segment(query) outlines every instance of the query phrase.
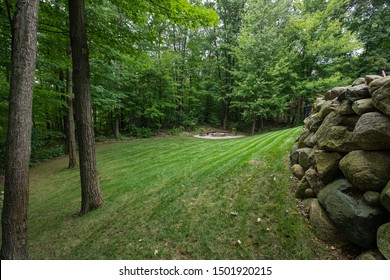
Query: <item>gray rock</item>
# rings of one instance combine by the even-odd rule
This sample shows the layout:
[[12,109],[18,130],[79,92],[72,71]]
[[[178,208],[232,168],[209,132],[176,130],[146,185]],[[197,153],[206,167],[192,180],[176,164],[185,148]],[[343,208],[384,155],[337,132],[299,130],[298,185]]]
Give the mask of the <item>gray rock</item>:
[[325,101],[321,106],[320,110],[318,114],[319,114],[319,118],[323,120],[331,111],[332,113],[332,101]]
[[362,84],[366,84],[366,82],[365,78],[361,77],[357,79],[352,83],[352,87],[357,86]]
[[305,190],[308,188],[310,188],[310,186],[305,176],[298,182],[296,191],[295,192],[295,197],[296,197],[300,199],[304,199],[305,197]]
[[368,191],[376,191],[381,192],[385,187],[390,178],[390,151],[387,152],[383,151],[369,151],[357,150],[351,152],[342,159],[339,164],[340,168],[344,175],[352,184],[356,188],[363,192]]
[[378,112],[371,112],[362,115],[359,119],[353,131],[353,142],[357,144],[361,149],[366,150],[390,150],[390,118],[385,115]]
[[346,91],[342,92],[337,98],[338,103],[339,102],[343,102],[341,101],[347,100],[346,97]]
[[389,260],[390,258],[390,223],[387,223],[380,226],[377,233],[377,245],[379,250],[385,258]]
[[384,256],[377,250],[369,250],[364,252],[357,257],[356,256],[356,260],[385,260]]
[[366,113],[370,112],[374,112],[376,111],[376,107],[375,109],[374,104],[372,98],[366,98],[368,99],[363,99],[355,101],[352,106],[353,111],[360,116]]
[[369,92],[371,95],[377,90],[381,87],[388,81],[390,80],[390,76],[386,77],[382,77],[378,79],[373,80],[369,85]]
[[343,100],[339,105],[337,108],[337,113],[343,115],[350,115],[355,114],[354,110],[352,108],[352,102],[348,100]]
[[380,197],[380,201],[382,206],[385,207],[390,213],[390,181],[389,181],[386,186],[382,191]]
[[305,191],[305,197],[308,198],[315,198],[316,196],[316,195],[315,191],[311,188],[307,188]]
[[318,96],[316,99],[316,100],[313,105],[312,112],[315,113],[319,112],[321,108],[321,107],[326,101],[323,96]]
[[373,80],[374,80],[382,78],[382,76],[376,75],[366,75],[365,77],[365,81],[368,86]]
[[359,147],[352,140],[353,137],[351,128],[347,126],[339,125],[348,118],[338,114],[335,112],[331,112],[324,120],[322,124],[315,134],[316,139],[318,145],[320,149],[325,150],[340,152],[348,152],[356,149]]
[[320,115],[319,113],[315,113],[311,115],[304,120],[305,127],[311,132],[316,132],[322,123],[323,119]]
[[312,148],[316,145],[317,139],[316,141],[315,133],[312,132],[303,142],[304,146],[307,147]]
[[319,192],[317,197],[319,201],[328,213],[330,218],[341,232],[353,243],[365,248],[374,248],[376,244],[376,234],[378,227],[388,219],[388,215],[383,208],[370,206],[362,198],[362,194],[345,179],[338,179],[325,187]]
[[303,148],[305,147],[304,142],[311,133],[305,126],[302,130],[302,131],[298,139],[298,148]]
[[364,193],[363,197],[364,201],[368,204],[372,206],[379,206],[381,205],[380,200],[380,195],[382,195],[378,192],[370,191],[368,191]]
[[324,186],[323,182],[321,181],[317,172],[313,167],[310,167],[305,173],[305,177],[307,180],[309,184],[311,189],[313,189],[317,194]]
[[341,173],[339,167],[339,162],[343,156],[339,153],[335,152],[329,152],[322,150],[316,150],[313,155],[314,163],[315,168],[321,180],[326,184],[334,180],[334,179],[337,175]]
[[347,86],[345,87],[336,87],[327,92],[324,97],[324,100],[329,101],[327,100],[332,100],[336,98],[341,94],[346,91],[347,87],[348,88]]
[[349,128],[352,131],[355,127],[360,117],[360,116],[356,115],[357,114],[352,115],[340,116],[340,121],[339,125],[341,126],[345,126]]
[[372,98],[374,106],[380,111],[384,113],[386,115],[390,117],[390,81],[389,79],[386,83],[372,94]]
[[316,199],[311,201],[309,212],[309,218],[310,224],[313,229],[316,236],[321,240],[329,244],[338,245],[346,244],[347,242],[346,238],[342,235],[328,216],[326,212],[322,207],[320,203]]
[[300,180],[302,179],[305,174],[305,172],[301,165],[297,164],[294,164],[292,167],[292,174]]
[[356,149],[357,147],[352,139],[353,137],[352,133],[348,127],[344,126],[332,126],[334,127],[329,127],[324,131],[323,129],[320,134],[315,134],[319,148],[326,150],[340,152],[348,152]]
[[353,87],[349,87],[346,91],[345,96],[346,94],[346,99],[352,102],[362,99],[371,97],[368,86],[364,84],[361,84]]
[[305,171],[309,169],[311,166],[313,162],[311,154],[312,154],[313,149],[311,148],[301,148],[297,150],[298,154],[298,163],[302,166]]

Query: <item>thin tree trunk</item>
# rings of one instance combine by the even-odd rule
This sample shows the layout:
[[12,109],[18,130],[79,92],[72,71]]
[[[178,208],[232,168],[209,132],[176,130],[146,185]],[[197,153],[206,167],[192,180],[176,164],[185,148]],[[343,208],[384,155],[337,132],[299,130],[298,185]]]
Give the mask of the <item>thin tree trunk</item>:
[[9,105],[8,134],[8,145],[6,155],[6,163],[4,197],[2,216],[2,236],[1,259],[28,259],[28,224],[29,174],[29,163],[31,151],[32,105],[32,92],[34,81],[36,62],[37,40],[37,25],[39,0],[32,0],[30,1],[18,1],[14,18],[12,21],[12,66],[10,90]]
[[69,162],[68,167],[70,169],[77,167],[77,149],[76,144],[75,127],[73,102],[72,89],[73,88],[72,81],[72,75],[71,71],[67,68],[66,80],[67,102],[68,106],[67,119],[67,142]]
[[224,107],[224,111],[223,124],[223,129],[226,130],[228,129],[229,116],[229,112],[230,102],[228,101],[224,101],[223,103]]
[[72,53],[74,90],[76,107],[76,116],[78,136],[80,165],[81,189],[82,198],[80,215],[83,215],[93,210],[102,206],[103,200],[100,190],[99,177],[96,165],[96,159],[94,143],[94,134],[92,116],[90,88],[89,73],[89,53],[87,41],[85,8],[83,0],[69,0],[70,34]]
[[301,121],[301,117],[302,105],[302,98],[301,94],[298,98],[297,109],[295,123],[295,125],[299,125]]
[[263,132],[264,130],[264,117],[261,117],[260,122],[260,131]]
[[258,120],[254,117],[252,121],[252,135],[255,135],[256,121]]
[[121,115],[119,110],[117,109],[115,109],[115,118],[114,122],[115,120],[115,124],[114,135],[117,140],[118,139],[120,135],[120,123]]

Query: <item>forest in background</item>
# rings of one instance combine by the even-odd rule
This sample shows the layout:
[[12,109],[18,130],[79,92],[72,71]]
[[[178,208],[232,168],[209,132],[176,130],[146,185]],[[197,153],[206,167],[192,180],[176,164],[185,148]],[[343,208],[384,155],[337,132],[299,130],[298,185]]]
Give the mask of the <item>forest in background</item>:
[[[140,0],[134,1],[114,0],[108,1],[86,0],[94,128],[97,138],[130,136],[149,137],[161,129],[168,129],[172,133],[207,125],[233,130],[262,131],[264,124],[297,125],[303,120],[302,109],[306,103],[310,103],[315,95],[337,85],[351,83],[353,78],[366,74],[378,74],[390,68],[390,11],[386,0],[273,0],[242,0],[188,1],[166,1]],[[66,152],[66,144],[69,110],[72,105],[72,90],[68,10],[66,1],[44,0],[40,2],[37,67],[33,98],[32,162],[60,155]],[[8,117],[8,101],[11,71],[11,28],[9,17],[15,1],[1,1],[0,9],[0,170],[4,168],[4,155]]]

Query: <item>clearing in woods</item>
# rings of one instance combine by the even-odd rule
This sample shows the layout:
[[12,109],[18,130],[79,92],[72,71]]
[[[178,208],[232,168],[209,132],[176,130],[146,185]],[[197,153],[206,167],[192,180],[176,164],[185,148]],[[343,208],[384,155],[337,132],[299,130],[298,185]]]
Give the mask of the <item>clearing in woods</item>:
[[287,163],[288,153],[301,128],[292,128],[244,138],[213,141],[186,136],[131,141],[98,145],[97,152],[102,191],[105,199],[104,207],[81,217],[76,216],[80,206],[80,190],[78,170],[68,170],[66,156],[31,168],[30,209],[29,227],[30,233],[30,257],[34,259],[312,259],[335,258],[325,245],[316,240],[292,194]]

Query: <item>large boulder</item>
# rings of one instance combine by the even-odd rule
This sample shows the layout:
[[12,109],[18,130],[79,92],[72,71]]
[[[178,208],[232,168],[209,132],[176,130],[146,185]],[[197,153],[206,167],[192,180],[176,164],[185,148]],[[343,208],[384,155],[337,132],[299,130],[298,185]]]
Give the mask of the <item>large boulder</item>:
[[390,117],[390,81],[389,79],[386,83],[372,94],[373,105],[379,110],[385,114]]
[[342,158],[343,157],[340,153],[334,152],[329,152],[321,150],[316,150],[313,155],[315,168],[321,180],[326,184],[332,181],[340,172],[339,166],[339,162]]
[[390,213],[390,181],[389,181],[386,186],[382,191],[380,197],[380,201],[382,206],[385,207]]
[[369,151],[357,150],[351,152],[342,159],[339,164],[340,168],[344,175],[352,184],[356,188],[363,192],[368,191],[374,191],[381,192],[390,179],[390,152],[380,151]]
[[349,117],[345,117],[336,113],[337,112],[331,112],[324,120],[322,124],[315,134],[315,138],[320,149],[325,150],[340,152],[349,152],[358,148],[355,144],[353,140],[352,128],[348,126],[343,125]]
[[298,148],[302,148],[306,146],[305,145],[304,142],[311,133],[309,129],[305,127],[302,130],[302,131],[299,137],[298,138]]
[[377,79],[373,80],[369,85],[369,92],[371,95],[377,90],[381,87],[388,81],[390,80],[390,76],[386,77],[384,77]]
[[309,219],[311,227],[313,228],[316,235],[319,239],[329,244],[338,245],[342,245],[348,242],[346,239],[340,232],[333,223],[328,216],[328,215],[316,198],[310,201],[309,215]]
[[346,90],[345,95],[346,95],[346,99],[352,102],[362,99],[371,97],[370,95],[368,86],[365,84],[361,84],[353,87],[350,87]]
[[376,75],[366,75],[365,77],[365,81],[368,86],[373,80],[374,80],[382,78],[382,76]]
[[322,122],[324,118],[321,117],[320,113],[315,113],[311,115],[304,120],[305,127],[311,132],[316,132],[322,123]]
[[315,137],[315,133],[312,132],[303,142],[303,143],[305,147],[314,148],[317,142]]
[[352,87],[354,87],[362,84],[366,84],[366,81],[364,77],[361,77],[357,79],[352,83]]
[[377,245],[379,250],[386,259],[390,260],[390,223],[387,223],[380,226],[377,233]]
[[352,107],[352,102],[351,102],[348,100],[342,100],[344,101],[340,102],[336,109],[337,113],[343,115],[348,115],[355,114],[355,113]]
[[376,233],[379,226],[387,220],[388,213],[380,207],[374,207],[367,204],[362,198],[362,194],[345,179],[339,179],[324,187],[318,194],[318,200],[328,213],[330,218],[335,224],[338,229],[348,238],[348,240],[364,248],[374,248],[376,245]]
[[366,150],[390,150],[390,117],[387,116],[378,112],[371,112],[362,115],[359,119],[353,131],[353,142],[357,144],[361,149]]
[[376,111],[376,107],[375,109],[374,104],[372,98],[365,98],[367,99],[363,99],[355,101],[352,106],[353,111],[360,116],[366,113],[370,112],[374,112]]
[[321,106],[320,111],[318,112],[320,119],[324,119],[331,111],[332,113],[332,101],[325,101]]
[[332,100],[334,99],[347,90],[348,87],[336,87],[325,93],[324,99],[325,101]]

